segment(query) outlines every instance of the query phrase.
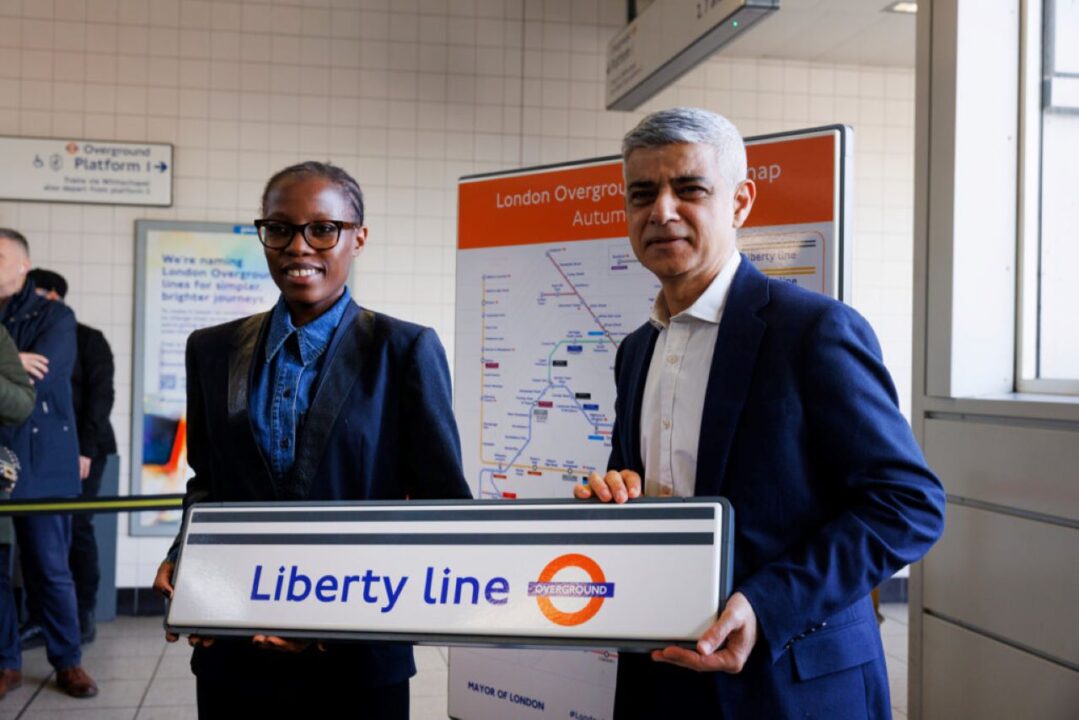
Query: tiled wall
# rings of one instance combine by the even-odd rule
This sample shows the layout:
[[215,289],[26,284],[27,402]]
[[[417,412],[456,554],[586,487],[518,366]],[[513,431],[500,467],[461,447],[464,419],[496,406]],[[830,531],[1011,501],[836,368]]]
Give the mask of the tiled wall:
[[[134,273],[133,222],[136,218],[245,221],[255,217],[262,184],[275,169],[304,158],[329,159],[351,171],[366,188],[371,233],[358,265],[356,295],[365,306],[435,326],[453,358],[456,180],[460,175],[616,153],[620,137],[645,111],[674,104],[695,104],[726,113],[746,135],[837,122],[856,128],[854,303],[876,326],[906,411],[910,395],[913,118],[913,70],[906,68],[863,67],[716,57],[634,114],[602,111],[606,40],[623,22],[623,0],[214,0],[0,0],[0,134],[175,143],[175,205],[165,209],[0,202],[0,225],[12,225],[28,235],[35,264],[62,272],[72,285],[69,301],[82,321],[103,329],[117,357],[117,401],[113,419],[124,453],[129,442]],[[148,585],[167,542],[159,539],[130,539],[122,518],[117,577],[120,586]]]

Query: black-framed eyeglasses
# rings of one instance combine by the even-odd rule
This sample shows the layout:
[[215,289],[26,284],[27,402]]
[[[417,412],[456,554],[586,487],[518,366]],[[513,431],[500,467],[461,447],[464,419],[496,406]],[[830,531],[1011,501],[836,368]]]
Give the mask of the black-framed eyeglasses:
[[331,249],[337,245],[342,230],[359,228],[360,224],[333,220],[325,220],[315,221],[300,225],[274,219],[256,219],[254,223],[261,243],[267,248],[280,250],[288,246],[297,232],[301,233],[305,241],[312,249],[319,250]]

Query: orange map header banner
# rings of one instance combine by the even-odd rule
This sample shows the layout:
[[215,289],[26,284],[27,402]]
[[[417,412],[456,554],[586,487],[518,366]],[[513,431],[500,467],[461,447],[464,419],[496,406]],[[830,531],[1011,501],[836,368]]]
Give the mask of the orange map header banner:
[[617,158],[590,165],[563,167],[553,170],[462,180],[459,186],[458,229],[459,249],[464,249],[625,237],[627,233],[625,206],[625,192],[621,161]]
[[[587,164],[462,179],[459,185],[458,230],[458,249],[467,249],[628,237],[621,158],[614,157]],[[837,138],[831,132],[817,136],[752,142],[747,147],[748,175],[757,184],[757,199],[745,227],[780,226],[834,221],[836,212]]]
[[756,182],[757,197],[745,227],[783,226],[809,223],[830,222],[835,219],[837,163],[837,137],[831,131],[823,135],[790,139],[775,139],[747,144],[748,176]]

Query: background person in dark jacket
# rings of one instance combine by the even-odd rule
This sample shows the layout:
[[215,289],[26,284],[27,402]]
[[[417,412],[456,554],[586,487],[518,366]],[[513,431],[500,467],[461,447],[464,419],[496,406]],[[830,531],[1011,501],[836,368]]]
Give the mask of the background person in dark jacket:
[[[17,425],[23,423],[34,410],[35,391],[22,365],[17,348],[9,333],[0,326],[0,425]],[[0,648],[15,647],[18,641],[18,629],[10,583],[11,545],[14,539],[14,528],[10,517],[0,516]],[[21,683],[21,672],[16,669],[8,669],[7,658],[0,655],[0,700],[11,689],[17,688]],[[10,497],[9,487],[10,483],[0,480],[0,502]]]
[[[76,336],[77,354],[71,383],[79,446],[79,476],[82,481],[80,498],[96,498],[100,491],[102,478],[108,456],[117,452],[116,440],[109,418],[114,402],[114,360],[109,344],[101,331],[77,322]],[[72,535],[70,566],[75,584],[82,645],[92,642],[95,635],[95,609],[100,576],[98,552],[92,521],[93,514],[77,514],[72,517]],[[52,300],[65,301],[68,287],[65,277],[55,272],[39,268],[29,272],[38,294]]]
[[[0,227],[0,321],[17,344],[24,367],[34,381],[37,397],[34,410],[28,421],[14,428],[0,428],[0,443],[9,447],[21,461],[20,479],[13,494],[14,499],[72,497],[79,495],[78,447],[71,394],[71,377],[76,355],[74,314],[66,307],[37,295],[27,275],[30,263],[27,241],[19,232]],[[91,697],[97,694],[97,686],[82,667],[76,598],[69,565],[71,515],[33,515],[14,518],[27,592],[39,598],[48,661],[57,669],[57,681],[63,691],[75,697]],[[0,648],[6,669],[20,670],[20,647]]]

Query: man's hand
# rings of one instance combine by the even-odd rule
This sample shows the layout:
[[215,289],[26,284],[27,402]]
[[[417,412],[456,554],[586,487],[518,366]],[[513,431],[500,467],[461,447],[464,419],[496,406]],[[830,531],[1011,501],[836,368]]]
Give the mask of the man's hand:
[[91,465],[91,458],[86,456],[80,455],[78,460],[79,464],[79,477],[81,481],[87,479],[90,473]]
[[696,652],[674,646],[652,652],[652,660],[660,662],[665,662],[701,672],[713,672],[717,671],[736,674],[742,670],[756,642],[757,634],[757,623],[755,613],[746,597],[737,591],[729,599],[718,619],[699,639]]
[[[152,586],[153,590],[167,598],[171,599],[174,589],[172,582],[172,578],[175,567],[173,562],[164,560],[159,567]],[[208,647],[213,644],[215,638],[192,635],[189,638],[189,644],[193,647],[197,646]],[[176,642],[179,638],[178,634],[165,631],[165,635],[167,642]]]
[[594,471],[590,474],[588,485],[575,485],[574,494],[577,499],[586,500],[596,496],[601,502],[609,502],[613,500],[616,504],[624,503],[628,500],[639,497],[642,490],[641,478],[635,471],[629,470],[614,471],[610,470],[603,477]]
[[26,352],[20,352],[19,357],[25,372],[34,379],[39,380],[43,380],[48,372],[49,361],[47,357],[36,353]]
[[297,639],[288,639],[270,635],[255,635],[252,640],[253,644],[261,648],[274,650],[287,653],[298,653],[302,652],[312,645],[313,640]]

